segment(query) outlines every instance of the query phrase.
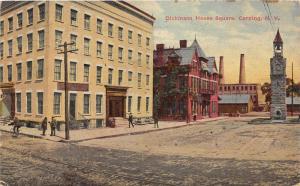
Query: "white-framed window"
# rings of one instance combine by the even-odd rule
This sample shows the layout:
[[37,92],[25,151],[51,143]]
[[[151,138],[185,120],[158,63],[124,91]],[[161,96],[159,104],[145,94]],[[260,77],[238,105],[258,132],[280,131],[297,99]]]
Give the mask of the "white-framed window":
[[102,67],[101,66],[97,66],[96,71],[96,83],[101,83],[102,81]]
[[37,62],[38,69],[37,70],[37,79],[42,79],[44,76],[44,59],[38,59]]
[[76,49],[77,45],[77,35],[73,34],[72,35],[71,33],[70,38],[71,43],[75,43],[72,45],[71,44],[71,49],[74,50]]
[[138,46],[139,46],[143,45],[141,44],[142,42],[142,35],[140,34],[138,34]]
[[22,63],[18,63],[17,65],[16,63],[17,71],[17,81],[21,81],[22,79]]
[[44,30],[40,30],[39,32],[38,30],[39,42],[39,47],[37,48],[41,49],[44,48],[44,41],[45,37],[44,39],[45,34]]
[[41,4],[37,7],[39,7],[39,20],[44,20],[45,18],[45,4]]
[[12,56],[13,50],[13,40],[9,40],[8,43],[8,56]]
[[37,111],[38,109],[38,114],[43,114],[43,92],[37,92],[37,97],[38,103],[37,104],[38,108]]
[[58,46],[62,44],[62,38],[63,32],[58,30],[55,30],[55,38],[56,48],[60,47]]
[[26,65],[27,67],[27,80],[31,80],[32,78],[32,61],[27,61]]
[[149,103],[150,98],[148,97],[146,97],[146,112],[149,112],[149,105],[150,101]]
[[96,113],[99,113],[97,114],[102,113],[102,103],[103,95],[96,95]]
[[63,11],[63,6],[59,4],[56,4],[56,8],[55,17],[56,21],[60,21],[61,22],[62,21]]
[[141,66],[142,64],[142,53],[138,52],[138,66]]
[[86,55],[90,55],[90,49],[89,51],[90,47],[90,39],[88,38],[84,38],[84,54]]
[[146,46],[149,47],[150,45],[150,38],[148,36],[146,39]]
[[146,55],[146,64],[149,65],[150,63],[150,56],[148,55]]
[[4,21],[0,21],[0,35],[3,35],[4,33]]
[[59,115],[61,111],[60,112],[61,108],[61,96],[62,94],[58,92],[54,92],[54,96],[53,107],[53,114],[55,115]]
[[17,42],[18,54],[21,54],[22,52],[22,36],[20,36],[17,38]]
[[132,100],[132,96],[128,96],[128,112],[131,112]]
[[118,73],[118,85],[121,85],[123,80],[123,70],[119,70]]
[[70,62],[70,71],[69,75],[70,73],[69,77],[70,75],[70,80],[72,81],[76,81],[76,67],[77,63],[75,62]]
[[83,99],[84,102],[83,107],[84,105],[83,109],[83,113],[85,114],[89,114],[90,112],[90,94],[84,94],[84,101]]
[[76,26],[77,24],[77,12],[78,14],[77,10],[71,9],[70,11],[70,15],[71,25]]
[[0,81],[2,84],[3,80],[3,66],[0,66]]
[[113,60],[113,45],[110,45],[109,43],[108,48],[108,58],[109,60]]
[[118,57],[119,61],[123,61],[123,49],[124,48],[120,47],[118,49]]
[[101,19],[97,19],[97,33],[102,34],[102,27],[103,21]]
[[30,33],[28,34],[27,35],[27,51],[29,52],[33,50],[33,35],[34,34]]
[[128,82],[131,82],[132,80],[132,75],[133,75],[132,71],[128,71]]
[[141,84],[142,74],[140,73],[138,73],[138,88],[141,88]]
[[128,30],[128,42],[131,43],[132,43],[133,33],[131,30]]
[[18,28],[22,28],[23,22],[23,13],[19,13],[18,15],[17,13]]
[[12,65],[7,65],[8,75],[7,73],[8,77],[8,80],[9,82],[12,81]]
[[9,17],[11,18],[8,18],[8,22],[9,28],[8,26],[9,30],[8,28],[9,32],[12,31],[13,31],[13,17]]
[[112,23],[108,23],[108,35],[109,37],[113,37],[113,24]]
[[133,54],[132,50],[128,50],[128,62],[131,63],[132,61],[132,52]]
[[26,113],[32,113],[32,93],[31,92],[27,92],[26,95]]
[[97,57],[102,57],[102,42],[98,41],[97,42]]
[[123,29],[124,28],[120,27],[118,29],[118,38],[119,40],[123,40]]
[[137,105],[137,111],[140,112],[141,110],[141,98],[142,100],[141,96],[138,96],[138,98],[137,102],[138,100]]
[[3,49],[4,45],[2,41],[0,44],[0,58],[3,59],[4,53],[4,47]]
[[146,86],[149,86],[150,79],[150,75],[146,75]]
[[113,80],[113,69],[109,68],[108,71],[108,84],[111,85]]
[[84,64],[84,82],[89,82],[89,73],[90,65],[88,64]]
[[18,92],[16,94],[16,112],[21,113],[21,94],[22,93]]
[[84,29],[86,30],[90,30],[90,20],[91,16],[86,14],[84,14]]
[[28,25],[32,25],[33,23],[33,8],[29,9],[27,11]]
[[62,60],[56,59],[55,58],[55,62],[54,66],[55,64],[54,69],[54,80],[61,80],[61,68]]

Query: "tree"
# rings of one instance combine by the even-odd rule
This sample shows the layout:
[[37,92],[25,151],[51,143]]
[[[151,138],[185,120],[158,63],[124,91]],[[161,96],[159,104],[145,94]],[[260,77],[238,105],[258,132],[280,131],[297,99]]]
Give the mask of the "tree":
[[267,106],[267,110],[271,109],[270,108],[271,98],[271,84],[267,82],[266,82],[262,85],[261,90],[263,95],[265,95],[265,102]]

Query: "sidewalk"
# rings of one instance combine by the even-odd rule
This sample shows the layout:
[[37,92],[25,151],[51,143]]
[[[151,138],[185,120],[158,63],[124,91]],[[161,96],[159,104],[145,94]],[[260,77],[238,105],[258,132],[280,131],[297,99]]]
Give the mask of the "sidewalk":
[[[78,130],[70,130],[70,140],[65,140],[64,138],[65,134],[64,130],[60,131],[56,131],[56,136],[50,136],[50,128],[46,132],[46,136],[42,136],[42,131],[35,128],[28,128],[24,127],[20,128],[20,134],[32,137],[45,139],[58,142],[69,142],[73,143],[85,141],[94,139],[109,138],[128,135],[133,135],[151,132],[156,131],[176,128],[195,125],[207,122],[225,119],[229,117],[220,117],[216,118],[210,118],[204,119],[194,122],[187,124],[186,122],[166,121],[159,121],[159,128],[154,128],[154,124],[141,125],[137,125],[133,128],[128,128],[128,126],[121,126],[114,128],[110,128],[106,127],[100,128],[82,129]],[[0,131],[11,132],[12,126],[2,125],[0,127]]]

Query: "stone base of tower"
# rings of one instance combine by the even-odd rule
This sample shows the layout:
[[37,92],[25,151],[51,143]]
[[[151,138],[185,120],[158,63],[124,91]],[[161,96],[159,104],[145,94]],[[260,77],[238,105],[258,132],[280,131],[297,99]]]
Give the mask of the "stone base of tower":
[[278,121],[282,121],[286,120],[287,114],[287,109],[286,104],[275,104],[277,105],[271,104],[270,114],[271,116],[271,120],[276,121],[276,120]]

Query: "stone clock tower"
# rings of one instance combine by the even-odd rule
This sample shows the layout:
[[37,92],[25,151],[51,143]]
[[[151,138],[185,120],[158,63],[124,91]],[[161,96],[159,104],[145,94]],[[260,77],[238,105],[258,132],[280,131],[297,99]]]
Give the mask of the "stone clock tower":
[[274,38],[273,45],[274,54],[273,58],[270,59],[270,66],[271,88],[271,111],[270,109],[271,120],[276,121],[285,120],[287,115],[287,109],[285,100],[286,96],[286,58],[283,57],[283,42],[278,29],[275,39]]

